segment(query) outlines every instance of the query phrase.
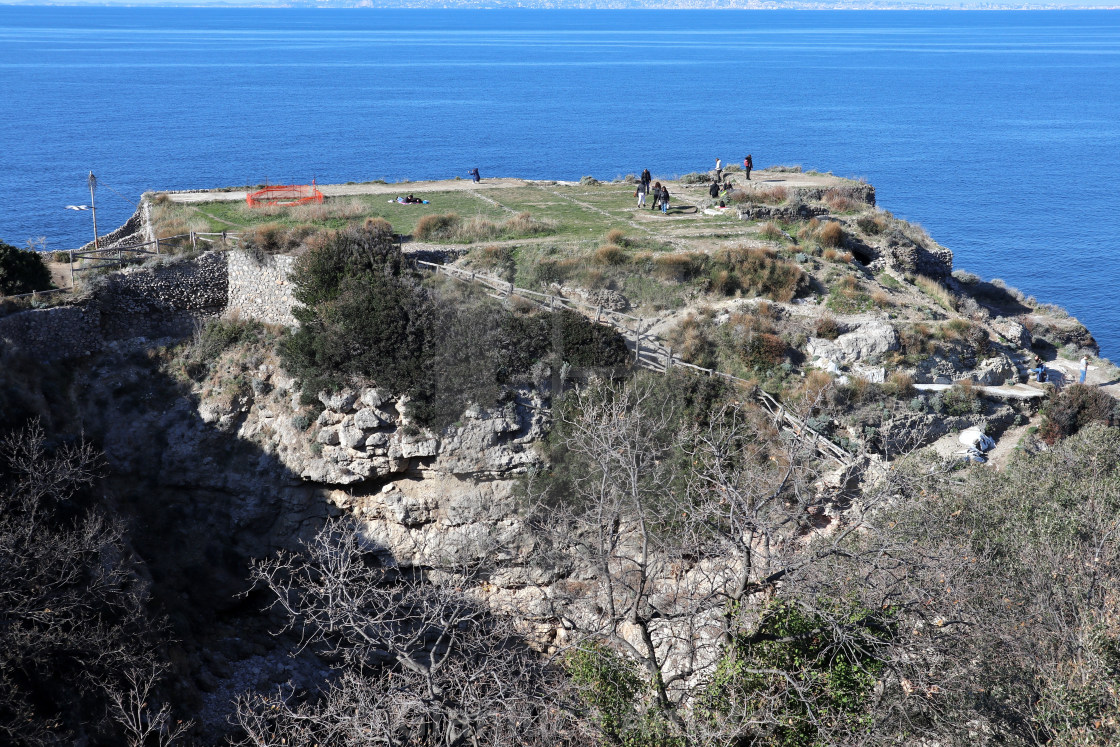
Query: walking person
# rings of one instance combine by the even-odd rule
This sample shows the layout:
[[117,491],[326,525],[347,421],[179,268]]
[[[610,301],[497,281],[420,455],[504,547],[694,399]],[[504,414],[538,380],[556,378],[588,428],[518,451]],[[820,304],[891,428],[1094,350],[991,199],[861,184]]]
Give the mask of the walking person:
[[670,196],[667,186],[663,186],[661,190],[661,202],[662,210],[663,214],[667,215]]
[[1083,385],[1086,381],[1088,366],[1089,361],[1087,356],[1083,356],[1080,360],[1079,375],[1079,383]]
[[645,186],[647,192],[649,192],[652,179],[651,178],[651,174],[648,169],[644,169],[641,174],[640,180]]
[[746,180],[750,181],[750,174],[753,168],[753,159],[750,153],[744,159],[744,169],[746,177]]
[[651,194],[653,199],[651,207],[652,210],[657,210],[659,206],[662,194],[662,187],[660,182],[656,182],[653,186]]
[[639,209],[645,207],[646,203],[646,195],[648,191],[648,185],[643,181],[639,181],[637,185],[635,195],[637,198],[637,206]]

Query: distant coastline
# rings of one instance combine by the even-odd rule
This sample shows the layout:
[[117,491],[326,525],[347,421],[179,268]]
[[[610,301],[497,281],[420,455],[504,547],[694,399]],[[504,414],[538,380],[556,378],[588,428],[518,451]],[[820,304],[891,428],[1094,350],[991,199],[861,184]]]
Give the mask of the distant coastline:
[[895,2],[888,0],[857,0],[853,2],[836,2],[805,0],[656,0],[647,3],[636,0],[485,0],[393,0],[386,2],[377,0],[280,0],[273,2],[226,2],[222,0],[187,2],[152,0],[147,2],[131,0],[88,2],[77,0],[56,3],[35,1],[0,0],[0,6],[33,7],[114,7],[213,8],[217,9],[260,8],[383,9],[496,10],[731,10],[880,11],[1084,11],[1119,10],[1120,5],[1083,5],[1054,3],[934,2],[929,3]]

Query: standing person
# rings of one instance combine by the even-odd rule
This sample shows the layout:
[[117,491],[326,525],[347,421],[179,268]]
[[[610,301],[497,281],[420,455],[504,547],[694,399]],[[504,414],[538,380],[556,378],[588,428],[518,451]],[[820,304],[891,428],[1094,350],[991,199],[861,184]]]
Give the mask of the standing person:
[[746,176],[746,180],[750,181],[750,174],[753,168],[753,161],[752,157],[749,153],[744,159],[744,169]]
[[653,185],[652,192],[653,201],[651,207],[652,210],[656,210],[659,206],[662,194],[662,187],[660,182],[657,182]]
[[716,183],[720,182],[722,178],[722,164],[721,159],[717,157],[716,161],[715,170],[715,179]]
[[1079,378],[1079,383],[1084,384],[1086,380],[1088,367],[1088,356],[1084,356],[1080,359]]
[[640,179],[645,186],[648,193],[650,189],[650,184],[652,180],[650,171],[647,169],[643,169]]
[[637,206],[639,209],[645,206],[646,202],[646,196],[648,189],[648,185],[643,181],[639,181],[637,185],[635,195],[637,198]]
[[661,190],[661,202],[662,210],[663,214],[667,215],[670,195],[667,186],[663,186]]
[[473,182],[480,182],[480,176],[479,169],[476,167],[471,170],[467,173],[472,177]]

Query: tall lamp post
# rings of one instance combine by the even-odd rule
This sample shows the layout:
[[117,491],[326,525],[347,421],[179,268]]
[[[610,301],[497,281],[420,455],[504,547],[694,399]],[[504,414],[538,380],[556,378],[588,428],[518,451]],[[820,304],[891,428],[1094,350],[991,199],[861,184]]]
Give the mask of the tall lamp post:
[[[99,249],[99,242],[97,225],[96,221],[95,188],[97,184],[97,180],[94,174],[90,171],[88,177],[88,182],[91,198],[91,205],[67,205],[65,209],[77,210],[79,211],[90,210],[92,214],[94,238],[94,245],[95,251]],[[73,251],[71,248],[70,253],[71,281],[71,287],[75,286],[74,277],[74,262]]]

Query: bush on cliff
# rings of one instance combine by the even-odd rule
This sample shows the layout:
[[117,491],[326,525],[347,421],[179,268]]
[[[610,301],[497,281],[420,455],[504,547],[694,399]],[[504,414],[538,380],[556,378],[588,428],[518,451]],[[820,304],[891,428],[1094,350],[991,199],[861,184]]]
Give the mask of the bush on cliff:
[[50,272],[39,252],[19,249],[0,241],[0,295],[13,295],[49,289],[51,285]]
[[433,301],[420,286],[417,278],[407,270],[387,222],[373,220],[328,234],[299,259],[294,269],[295,297],[300,304],[292,310],[301,326],[280,347],[285,366],[304,381],[305,392],[336,387],[345,379],[353,376],[374,378],[379,384],[400,392],[408,391],[421,375]]
[[423,287],[393,241],[391,229],[385,221],[368,222],[324,235],[297,263],[292,276],[298,305],[293,311],[301,327],[281,343],[281,354],[286,368],[302,380],[305,394],[336,388],[351,379],[370,380],[399,394],[410,394],[413,418],[438,429],[456,421],[470,403],[488,407],[500,399],[507,386],[526,374],[538,363],[584,367],[612,367],[626,364],[629,358],[623,339],[615,332],[571,312],[519,314],[464,286],[453,286],[445,291]]
[[1046,407],[1040,435],[1047,443],[1052,445],[1058,441],[1074,434],[1090,424],[1096,422],[1111,426],[1120,426],[1120,402],[1098,388],[1080,384],[1074,384],[1064,388],[1054,396]]

